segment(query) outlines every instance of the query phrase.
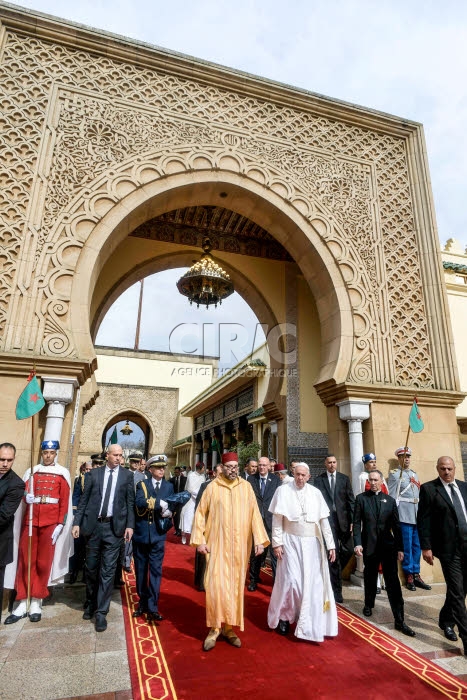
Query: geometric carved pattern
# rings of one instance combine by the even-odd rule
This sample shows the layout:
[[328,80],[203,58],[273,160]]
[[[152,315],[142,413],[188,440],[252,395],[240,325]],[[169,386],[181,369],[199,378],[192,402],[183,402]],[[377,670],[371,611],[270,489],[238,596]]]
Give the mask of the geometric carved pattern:
[[[221,168],[240,173],[278,194],[307,219],[328,222],[321,233],[342,272],[352,306],[355,340],[348,382],[435,388],[415,235],[405,140],[401,138],[215,87],[152,69],[144,68],[29,37],[6,33],[0,82],[1,91],[22,88],[4,116],[7,130],[24,121],[29,138],[18,146],[26,174],[24,191],[16,192],[19,203],[12,211],[12,242],[7,257],[9,275],[0,291],[0,314],[8,312],[9,328],[2,339],[4,349],[72,358],[76,356],[69,315],[70,287],[79,251],[93,225],[128,192],[170,172]],[[31,201],[37,208],[30,219],[25,211],[31,170],[36,158],[36,175]],[[20,164],[9,152],[7,181],[17,182]],[[31,297],[35,300],[34,315],[24,324]],[[19,234],[23,236],[21,256],[17,250]],[[13,279],[15,265],[18,269],[16,283]]]

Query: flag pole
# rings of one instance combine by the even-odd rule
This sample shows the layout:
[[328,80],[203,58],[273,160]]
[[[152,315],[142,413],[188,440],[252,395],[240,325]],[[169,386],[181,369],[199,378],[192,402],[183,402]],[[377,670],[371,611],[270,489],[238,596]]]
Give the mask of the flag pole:
[[[33,503],[29,503],[28,544],[28,560],[27,583],[27,611],[28,613],[30,608],[31,578],[32,543]],[[34,414],[31,418],[31,468],[29,482],[29,493],[34,494],[33,483],[33,465],[34,443],[35,436],[34,435]]]

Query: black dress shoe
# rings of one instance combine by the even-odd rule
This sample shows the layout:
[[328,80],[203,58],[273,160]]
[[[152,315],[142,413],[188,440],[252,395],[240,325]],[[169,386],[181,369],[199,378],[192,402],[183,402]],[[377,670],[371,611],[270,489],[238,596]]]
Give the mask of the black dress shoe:
[[125,581],[123,579],[119,579],[119,580],[114,582],[114,588],[124,587],[123,586],[125,585]]
[[248,591],[256,591],[257,589],[257,584],[254,582],[250,582],[247,588]]
[[406,587],[408,590],[413,592],[416,591],[416,587],[414,582],[414,578],[412,574],[408,574],[406,577]]
[[342,595],[341,593],[339,594],[335,594],[335,602],[341,604],[345,601],[344,600]]
[[92,607],[88,606],[86,607],[85,608],[83,614],[82,619],[87,620],[91,620],[94,614],[94,610]]
[[176,530],[175,534],[177,537],[181,537],[181,530]]
[[381,594],[381,588],[379,587],[377,587],[376,592],[376,594],[379,594],[377,595]]
[[12,613],[4,620],[4,624],[6,625],[13,624],[17,622],[22,619],[27,617],[27,613],[26,613],[22,615],[18,616]]
[[107,628],[107,622],[106,617],[102,614],[97,613],[96,617],[95,628],[97,632],[102,632],[106,630]]
[[276,629],[278,633],[284,636],[289,632],[290,625],[288,621],[283,620],[279,620],[279,621],[278,625]]
[[411,637],[417,636],[416,635],[416,633],[404,622],[397,622],[396,620],[395,625],[395,629],[401,632],[405,635]]
[[373,616],[372,615],[372,609],[368,606],[365,605],[363,609],[363,615],[367,617]]
[[76,572],[71,572],[70,575],[69,580],[69,584],[73,585],[76,582],[78,573]]
[[431,590],[431,586],[425,583],[421,577],[420,574],[414,574],[414,584],[415,586],[424,590]]
[[153,621],[163,621],[164,617],[158,612],[148,612],[147,615],[147,620],[148,622]]
[[458,640],[458,636],[454,630],[451,626],[447,626],[443,628],[444,636],[450,641],[455,642]]
[[143,607],[138,607],[132,614],[133,617],[136,618],[144,616],[144,615],[147,611],[142,608]]
[[29,618],[30,622],[39,622],[41,619],[41,613],[33,613],[29,615]]

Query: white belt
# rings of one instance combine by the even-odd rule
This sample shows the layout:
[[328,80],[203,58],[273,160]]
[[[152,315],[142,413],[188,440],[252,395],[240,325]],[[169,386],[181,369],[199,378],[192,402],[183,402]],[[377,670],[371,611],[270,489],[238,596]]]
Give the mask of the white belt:
[[418,498],[409,498],[399,497],[398,502],[406,502],[416,504],[420,501],[419,500]]
[[55,504],[59,503],[59,499],[44,495],[43,496],[39,496],[34,498],[34,503],[47,504]]

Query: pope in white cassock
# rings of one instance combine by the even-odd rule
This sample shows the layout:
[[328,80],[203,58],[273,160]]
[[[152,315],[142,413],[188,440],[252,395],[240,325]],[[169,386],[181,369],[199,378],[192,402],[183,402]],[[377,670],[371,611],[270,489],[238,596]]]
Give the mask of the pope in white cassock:
[[337,636],[338,629],[336,605],[330,582],[327,555],[332,563],[335,559],[335,546],[329,521],[329,510],[320,491],[307,483],[309,476],[309,467],[304,462],[295,465],[293,482],[285,483],[276,490],[269,508],[273,514],[272,543],[277,559],[276,576],[268,611],[268,626],[284,635],[288,633],[290,623],[296,622],[295,636],[302,639],[319,642],[323,641],[325,636]]

